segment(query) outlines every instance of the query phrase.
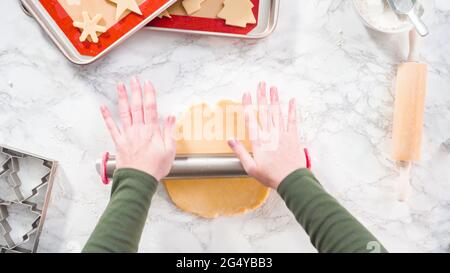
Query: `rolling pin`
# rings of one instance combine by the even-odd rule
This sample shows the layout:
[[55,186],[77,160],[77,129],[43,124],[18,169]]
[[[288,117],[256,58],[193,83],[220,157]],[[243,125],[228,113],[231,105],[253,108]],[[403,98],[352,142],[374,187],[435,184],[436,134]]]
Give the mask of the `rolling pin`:
[[[248,176],[241,164],[238,158],[226,155],[210,155],[206,156],[177,156],[174,161],[171,171],[166,179],[184,179],[200,177],[207,178],[232,177],[244,177]],[[116,168],[116,163],[115,156],[110,156],[106,154],[101,161],[96,162],[96,168],[102,177],[104,184],[108,184],[110,179],[113,175]]]
[[423,130],[425,103],[425,99],[427,87],[427,65],[419,62],[419,39],[415,30],[411,30],[409,34],[409,40],[410,44],[408,60],[398,67],[395,91],[394,116],[393,123],[393,157],[398,163],[400,167],[399,188],[398,197],[399,201],[406,201],[410,191],[410,174],[412,163],[420,160],[421,156],[421,147]]
[[[180,179],[203,178],[231,178],[248,177],[248,175],[237,157],[230,155],[211,154],[202,156],[180,155],[176,156],[169,174],[164,180]],[[101,177],[103,183],[108,185],[116,169],[116,158],[107,152],[103,155],[102,159],[96,162],[96,168]],[[309,170],[311,167],[311,161],[308,150],[305,147],[304,151],[306,162],[306,166]]]

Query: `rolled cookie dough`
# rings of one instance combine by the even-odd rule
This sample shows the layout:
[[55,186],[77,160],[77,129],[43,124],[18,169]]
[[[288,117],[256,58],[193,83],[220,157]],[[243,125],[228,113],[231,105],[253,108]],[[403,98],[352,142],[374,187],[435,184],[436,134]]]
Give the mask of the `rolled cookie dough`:
[[[240,214],[257,208],[263,204],[269,193],[268,189],[252,178],[222,178],[218,179],[202,179],[168,180],[164,183],[170,198],[176,206],[185,211],[207,218]],[[225,110],[227,106],[241,107],[236,103],[222,100],[214,109],[204,104],[193,106],[183,115],[178,124],[178,129],[177,154],[192,154],[232,154],[231,150],[226,143],[230,136],[240,138],[249,149],[248,138],[245,133],[236,133],[244,126],[242,115],[231,112],[227,115]],[[212,124],[219,119],[225,121],[222,128],[216,128]],[[191,122],[198,116],[203,124]],[[197,134],[197,140],[188,139],[188,135],[192,136]],[[204,134],[198,134],[202,129]]]

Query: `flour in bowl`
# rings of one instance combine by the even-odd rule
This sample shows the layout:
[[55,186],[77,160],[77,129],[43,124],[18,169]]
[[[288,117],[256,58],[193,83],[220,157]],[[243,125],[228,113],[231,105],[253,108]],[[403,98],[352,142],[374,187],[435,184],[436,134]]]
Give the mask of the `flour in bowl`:
[[[405,15],[397,15],[390,7],[387,0],[354,0],[355,5],[361,16],[366,22],[370,26],[381,31],[394,31],[407,28],[410,26],[409,18]],[[421,5],[417,5],[419,13],[423,13],[423,9]]]

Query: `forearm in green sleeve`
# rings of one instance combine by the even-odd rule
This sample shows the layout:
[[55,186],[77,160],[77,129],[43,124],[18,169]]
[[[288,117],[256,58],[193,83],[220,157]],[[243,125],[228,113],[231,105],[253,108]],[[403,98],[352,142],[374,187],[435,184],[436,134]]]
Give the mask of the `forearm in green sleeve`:
[[278,192],[285,201],[287,206],[292,212],[298,221],[303,227],[310,237],[312,243],[320,253],[342,253],[365,252],[386,252],[386,250],[370,232],[330,195],[326,192],[311,172],[307,169],[301,169],[294,172],[284,179],[278,188]]
[[151,199],[157,188],[158,182],[155,178],[150,175],[140,171],[132,169],[119,169],[114,174],[111,199],[106,209],[100,219],[94,231],[91,235],[82,252],[137,252],[138,246],[150,205]]

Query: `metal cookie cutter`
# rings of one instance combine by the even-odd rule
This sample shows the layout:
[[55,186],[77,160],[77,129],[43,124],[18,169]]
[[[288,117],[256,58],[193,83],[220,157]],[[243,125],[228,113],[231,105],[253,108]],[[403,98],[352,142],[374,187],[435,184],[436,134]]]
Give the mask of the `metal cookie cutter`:
[[21,182],[17,174],[18,171],[20,170],[18,160],[16,157],[9,157],[2,165],[3,170],[4,171],[0,172],[0,176],[7,176],[8,184],[10,188],[14,193],[16,198],[17,199],[13,201],[21,201],[24,199],[23,195],[21,191]]
[[[9,224],[6,220],[8,216],[8,212],[5,205],[4,204],[0,204],[0,235],[2,238],[7,247],[11,248],[14,247],[14,242],[11,237],[10,234],[11,230],[12,230]],[[0,202],[2,202],[1,199]]]
[[[0,206],[0,217],[1,234],[3,238],[6,243],[6,246],[0,246],[0,253],[11,253],[15,252],[24,253],[30,253],[34,252],[33,248],[29,246],[24,246],[28,244],[34,245],[35,240],[38,229],[42,216],[40,211],[34,209],[34,205],[16,202],[3,202]],[[14,206],[18,207],[22,210],[34,215],[33,219],[29,225],[29,230],[25,234],[21,236],[20,240],[14,240],[11,235],[11,232],[14,230],[8,222],[8,218],[10,216],[7,209]]]
[[[47,209],[57,164],[56,162],[51,160],[3,146],[0,146],[0,156],[7,157],[0,165],[0,183],[4,183],[2,190],[6,188],[14,193],[14,197],[7,200],[3,197],[4,192],[0,192],[0,253],[31,253],[36,252],[39,240],[39,236],[42,230]],[[34,187],[31,190],[31,195],[24,196],[22,188],[22,182],[19,177],[21,163],[26,158],[31,158],[42,161],[41,168],[46,170],[45,175],[36,181],[27,181],[27,183],[32,183]],[[14,207],[23,213],[30,214],[32,219],[25,222],[22,226],[27,227],[28,231],[17,239],[12,238],[11,233],[14,232],[14,226],[11,225],[11,215],[8,210]]]

